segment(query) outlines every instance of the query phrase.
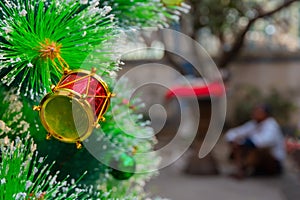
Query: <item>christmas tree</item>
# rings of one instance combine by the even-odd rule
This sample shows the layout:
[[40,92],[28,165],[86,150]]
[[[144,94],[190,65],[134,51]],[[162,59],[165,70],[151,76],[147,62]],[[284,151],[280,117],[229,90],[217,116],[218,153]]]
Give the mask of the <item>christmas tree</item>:
[[[143,105],[138,98],[131,99],[130,89],[126,84],[114,94],[115,74],[120,68],[120,53],[115,51],[120,33],[132,29],[141,29],[145,27],[164,27],[177,20],[180,12],[186,10],[187,6],[179,0],[21,0],[2,0],[0,4],[0,74],[1,81],[0,112],[1,159],[0,192],[1,199],[143,199],[147,197],[143,189],[145,184],[156,172],[146,172],[159,164],[159,156],[154,155],[136,158],[135,154],[152,151],[156,138],[138,139],[135,134],[153,135],[152,130],[136,111]],[[136,125],[128,128],[129,120]],[[39,112],[32,111],[33,106]]]

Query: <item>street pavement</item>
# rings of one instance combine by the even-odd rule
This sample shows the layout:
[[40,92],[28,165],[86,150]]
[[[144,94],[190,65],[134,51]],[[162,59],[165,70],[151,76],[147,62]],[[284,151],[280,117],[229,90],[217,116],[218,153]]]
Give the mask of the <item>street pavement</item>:
[[158,196],[174,200],[300,200],[300,174],[294,166],[294,163],[289,159],[287,159],[285,168],[286,168],[285,172],[283,175],[276,177],[265,177],[249,178],[242,180],[237,180],[228,176],[228,172],[230,171],[230,167],[225,158],[224,148],[226,148],[222,142],[217,145],[214,151],[214,154],[218,161],[221,173],[218,175],[213,175],[209,176],[205,175],[188,175],[183,172],[183,168],[185,160],[185,155],[176,162],[170,166],[165,168],[160,171],[160,175],[152,179],[147,185],[146,190],[154,196]]

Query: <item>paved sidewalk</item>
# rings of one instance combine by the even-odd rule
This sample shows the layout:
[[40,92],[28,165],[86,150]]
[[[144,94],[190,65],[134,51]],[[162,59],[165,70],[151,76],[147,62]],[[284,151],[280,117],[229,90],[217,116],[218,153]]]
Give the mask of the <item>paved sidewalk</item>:
[[[149,182],[146,188],[151,194],[158,196],[175,200],[300,200],[300,177],[298,172],[294,170],[290,161],[287,161],[286,173],[279,177],[265,178],[250,178],[243,180],[236,180],[231,178],[226,175],[228,171],[227,169],[221,170],[221,175],[207,176],[193,176],[182,173],[182,163],[184,163],[184,157],[172,165],[160,171],[160,175]],[[215,151],[219,152],[217,158],[222,167],[228,168],[226,163],[224,163],[224,155],[222,155],[224,146],[220,145],[216,147]]]
[[279,179],[269,179],[261,180],[251,179],[240,181],[235,180],[222,176],[189,176],[175,172],[168,169],[162,170],[160,176],[150,182],[148,186],[148,191],[159,196],[176,200],[239,200],[286,200],[286,199],[280,187]]

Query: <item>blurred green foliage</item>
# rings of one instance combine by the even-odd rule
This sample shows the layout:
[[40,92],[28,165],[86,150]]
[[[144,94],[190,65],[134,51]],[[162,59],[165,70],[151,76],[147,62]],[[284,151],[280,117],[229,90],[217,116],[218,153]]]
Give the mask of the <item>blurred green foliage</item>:
[[296,107],[289,97],[287,97],[281,94],[274,88],[267,94],[263,94],[259,89],[253,86],[247,85],[243,85],[237,90],[236,95],[234,109],[234,114],[233,121],[235,125],[241,124],[251,119],[251,113],[252,109],[255,105],[263,103],[269,105],[272,111],[272,114],[281,126],[289,126],[292,112],[296,109]]

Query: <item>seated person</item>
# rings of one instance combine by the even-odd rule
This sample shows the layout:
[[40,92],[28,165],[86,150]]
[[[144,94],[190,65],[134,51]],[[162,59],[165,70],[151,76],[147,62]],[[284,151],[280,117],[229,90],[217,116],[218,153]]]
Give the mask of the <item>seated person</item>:
[[266,105],[259,105],[254,108],[252,114],[252,120],[238,127],[229,130],[225,135],[226,139],[230,144],[232,151],[231,157],[235,163],[238,171],[233,175],[237,178],[242,178],[249,175],[274,175],[282,173],[283,162],[285,158],[285,149],[284,138],[280,128],[275,119],[271,117],[270,108]]

